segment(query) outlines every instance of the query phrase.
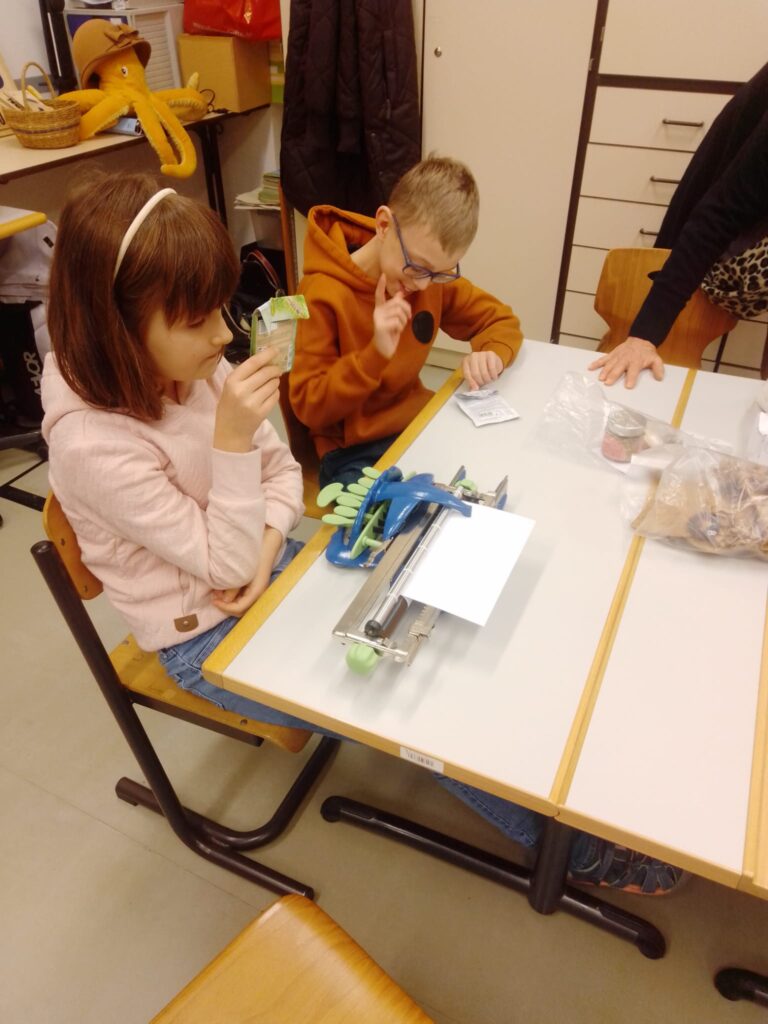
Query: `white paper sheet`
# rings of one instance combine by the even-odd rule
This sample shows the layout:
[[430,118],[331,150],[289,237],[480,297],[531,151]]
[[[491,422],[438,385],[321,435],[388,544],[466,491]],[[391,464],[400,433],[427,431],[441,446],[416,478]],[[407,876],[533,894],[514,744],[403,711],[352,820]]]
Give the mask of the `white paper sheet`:
[[405,597],[433,606],[479,625],[485,624],[534,526],[534,520],[483,505],[473,505],[470,518],[451,511],[442,527],[417,564],[403,591]]

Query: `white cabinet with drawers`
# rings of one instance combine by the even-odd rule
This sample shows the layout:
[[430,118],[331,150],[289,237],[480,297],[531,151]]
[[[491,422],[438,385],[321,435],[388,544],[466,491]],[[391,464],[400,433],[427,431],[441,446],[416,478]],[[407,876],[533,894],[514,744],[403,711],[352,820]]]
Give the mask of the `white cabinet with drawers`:
[[[740,0],[738,17],[729,0],[608,0],[606,25],[569,256],[569,264],[558,337],[564,343],[594,349],[607,328],[591,307],[604,258],[609,248],[653,246],[666,209],[693,154],[735,87],[715,83],[747,81],[765,61],[764,41],[768,36],[768,5],[761,0]],[[733,369],[759,370],[766,335],[763,323],[741,322],[729,336],[722,361]],[[717,342],[704,354],[707,367],[717,350]]]

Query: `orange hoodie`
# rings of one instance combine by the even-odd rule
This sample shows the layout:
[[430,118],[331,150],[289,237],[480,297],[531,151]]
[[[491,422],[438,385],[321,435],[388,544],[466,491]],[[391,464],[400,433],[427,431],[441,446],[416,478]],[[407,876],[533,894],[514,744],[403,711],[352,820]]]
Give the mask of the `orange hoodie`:
[[[310,211],[305,251],[304,276],[298,289],[307,299],[310,319],[298,321],[295,360],[289,379],[290,402],[297,416],[310,430],[319,456],[338,448],[372,441],[402,432],[433,394],[419,381],[419,375],[439,328],[455,339],[470,341],[472,349],[496,351],[506,367],[515,358],[522,341],[518,320],[508,307],[462,278],[447,284],[433,284],[409,297],[413,313],[391,360],[380,355],[373,342],[373,327],[376,281],[365,274],[350,258],[349,248],[357,249],[371,239],[375,230],[373,218],[320,205]],[[417,340],[412,327],[419,312],[431,314],[431,330],[424,341]]]

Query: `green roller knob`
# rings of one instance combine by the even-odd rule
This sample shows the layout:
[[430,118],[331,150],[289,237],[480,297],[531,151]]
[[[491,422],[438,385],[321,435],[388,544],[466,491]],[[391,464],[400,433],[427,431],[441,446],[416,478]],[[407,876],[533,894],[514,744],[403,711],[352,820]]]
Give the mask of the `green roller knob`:
[[316,498],[316,502],[319,507],[325,507],[335,502],[339,495],[343,492],[344,488],[340,482],[332,482],[321,489]]
[[366,479],[367,486],[356,483],[349,484],[347,487],[347,491],[351,494],[363,497],[367,496],[368,491],[373,482]]
[[461,487],[467,491],[474,493],[478,491],[477,483],[468,479],[464,479],[458,482],[457,486]]
[[378,663],[381,657],[373,648],[359,642],[351,645],[348,650],[346,656],[346,662],[349,669],[359,675],[367,675],[371,673]]

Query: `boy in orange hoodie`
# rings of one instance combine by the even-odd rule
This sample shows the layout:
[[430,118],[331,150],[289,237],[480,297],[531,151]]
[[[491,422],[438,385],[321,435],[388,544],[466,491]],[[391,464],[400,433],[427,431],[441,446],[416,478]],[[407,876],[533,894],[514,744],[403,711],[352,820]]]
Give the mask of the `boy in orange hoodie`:
[[299,322],[294,365],[289,380],[290,402],[298,418],[310,429],[320,461],[320,485],[336,480],[347,483],[355,481],[364,465],[372,465],[429,400],[431,393],[418,378],[439,328],[472,346],[462,363],[464,378],[472,390],[490,383],[514,360],[523,339],[513,310],[461,277],[460,264],[477,230],[479,199],[477,186],[467,166],[451,159],[431,156],[410,169],[395,186],[388,205],[379,207],[374,218],[321,205],[310,210],[303,279],[299,289],[307,299],[311,319]]

